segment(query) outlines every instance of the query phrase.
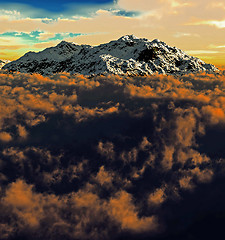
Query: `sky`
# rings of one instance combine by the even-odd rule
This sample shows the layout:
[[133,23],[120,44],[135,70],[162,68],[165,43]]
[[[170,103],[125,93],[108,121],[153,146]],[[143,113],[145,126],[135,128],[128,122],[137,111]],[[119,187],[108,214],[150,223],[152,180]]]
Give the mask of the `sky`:
[[84,44],[97,45],[117,39],[126,34],[132,34],[152,40],[157,38],[172,46],[180,48],[189,54],[198,57],[207,62],[217,65],[225,65],[225,3],[221,0],[191,0],[187,1],[183,0],[47,0],[32,1],[26,0],[0,0],[0,59],[6,59],[13,60],[18,58],[28,51],[40,51],[47,47],[54,46],[63,40]]

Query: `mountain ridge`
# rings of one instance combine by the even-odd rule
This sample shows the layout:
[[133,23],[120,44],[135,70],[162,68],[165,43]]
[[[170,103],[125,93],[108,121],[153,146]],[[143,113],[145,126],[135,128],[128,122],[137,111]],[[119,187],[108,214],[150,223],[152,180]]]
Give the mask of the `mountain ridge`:
[[185,52],[178,48],[169,46],[164,42],[157,39],[151,41],[145,38],[139,38],[133,35],[125,35],[118,39],[96,46],[84,45],[63,41],[54,47],[47,48],[39,52],[28,52],[20,58],[5,65],[2,69],[14,72],[17,71],[27,73],[39,73],[43,75],[47,75],[62,72],[68,72],[72,74],[78,73],[86,75],[99,74],[139,75],[151,75],[155,73],[164,74],[184,74],[196,72],[215,72],[219,71],[214,65],[208,64],[197,58],[187,55]]

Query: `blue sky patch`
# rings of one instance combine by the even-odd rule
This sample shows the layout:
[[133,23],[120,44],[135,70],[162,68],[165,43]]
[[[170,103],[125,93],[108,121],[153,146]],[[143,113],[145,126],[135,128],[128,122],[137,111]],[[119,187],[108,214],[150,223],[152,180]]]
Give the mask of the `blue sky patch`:
[[131,17],[135,17],[140,16],[141,13],[137,11],[130,11],[120,10],[114,13],[116,14],[114,15],[118,16]]
[[7,5],[20,4],[27,5],[33,8],[36,8],[44,10],[49,12],[53,12],[58,13],[68,10],[68,7],[72,5],[96,5],[96,6],[104,4],[113,4],[114,1],[112,0],[8,0],[6,1],[0,0],[0,5],[2,4]]
[[7,32],[0,34],[0,38],[10,38],[8,37],[18,38],[27,43],[28,44],[42,43],[52,41],[62,40],[66,38],[71,38],[79,36],[85,34],[77,33],[56,33],[54,37],[50,37],[43,40],[44,39],[40,39],[42,33],[43,35],[44,31],[33,31],[29,33],[21,32]]

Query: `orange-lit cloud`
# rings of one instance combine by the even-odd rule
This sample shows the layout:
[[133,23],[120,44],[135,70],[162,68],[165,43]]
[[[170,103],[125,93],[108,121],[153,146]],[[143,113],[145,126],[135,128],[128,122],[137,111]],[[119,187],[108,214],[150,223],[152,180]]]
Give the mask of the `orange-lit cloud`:
[[[224,173],[225,92],[224,72],[213,74],[202,73],[179,76],[171,76],[159,75],[134,77],[110,75],[102,75],[89,78],[82,75],[71,75],[67,73],[56,74],[48,77],[35,74],[31,75],[20,73],[8,74],[3,71],[0,75],[0,139],[1,143],[0,158],[0,185],[1,189],[0,204],[0,231],[6,240],[18,237],[59,239],[63,237],[69,239],[112,239],[112,232],[114,239],[132,236],[137,238],[158,236],[162,233],[166,233],[171,221],[179,220],[179,227],[186,227],[181,220],[188,206],[190,221],[194,221],[196,209],[190,199],[199,200],[199,193],[209,196],[208,192],[213,190],[216,197],[221,194],[221,187],[213,187],[217,178],[223,177]],[[174,205],[180,208],[179,213],[173,210]],[[176,233],[177,227],[171,226]]]
[[110,199],[109,206],[111,211],[112,217],[116,219],[117,222],[118,220],[121,224],[122,229],[129,230],[136,232],[142,232],[156,230],[157,228],[157,218],[155,218],[155,216],[141,218],[141,220],[138,216],[135,207],[132,203],[132,199],[130,195],[127,193],[123,191],[120,192],[116,194],[118,195],[114,198]]

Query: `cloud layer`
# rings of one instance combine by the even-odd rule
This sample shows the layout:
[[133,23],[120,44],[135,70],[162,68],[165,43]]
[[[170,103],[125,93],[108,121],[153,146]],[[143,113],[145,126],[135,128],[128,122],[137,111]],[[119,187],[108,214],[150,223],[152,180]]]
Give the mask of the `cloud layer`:
[[[188,239],[191,233],[194,239],[212,234],[219,234],[222,229],[219,224],[225,217],[223,187],[221,183],[224,179],[225,87],[224,83],[225,75],[223,71],[219,74],[205,74],[187,75],[179,77],[155,75],[147,77],[96,76],[89,78],[79,75],[71,75],[64,73],[46,77],[36,74],[31,75],[18,73],[12,75],[0,73],[0,139],[1,143],[0,152],[0,239],[93,239],[167,239]],[[203,228],[212,220],[211,228]],[[219,210],[221,219],[216,216]]]

